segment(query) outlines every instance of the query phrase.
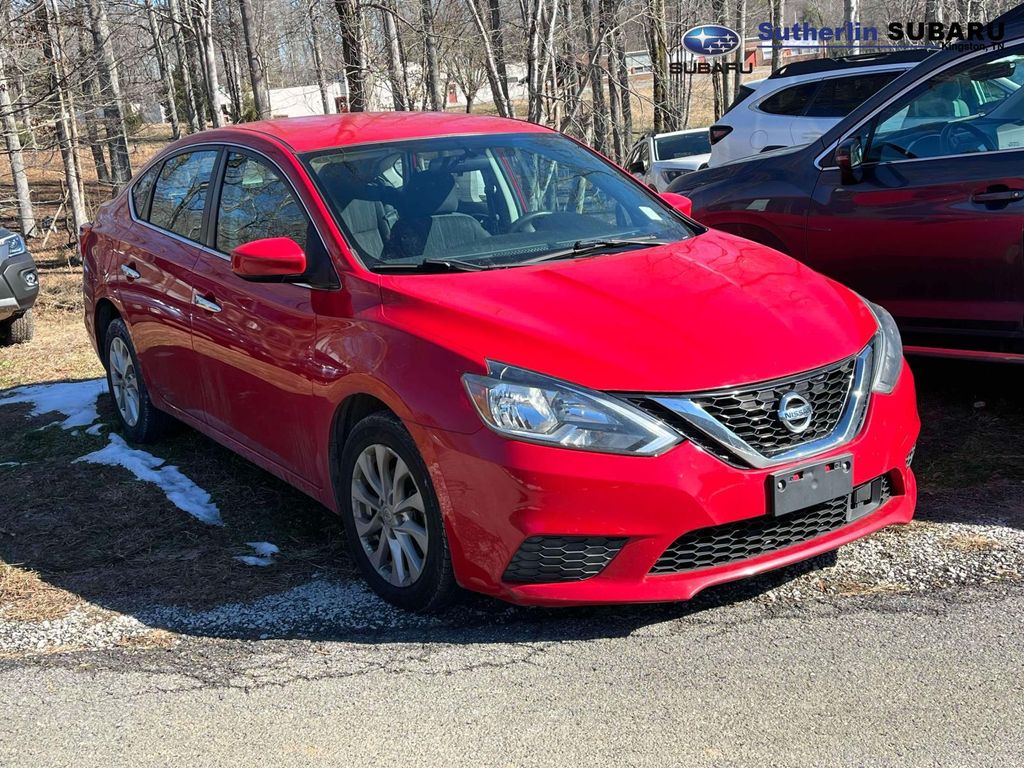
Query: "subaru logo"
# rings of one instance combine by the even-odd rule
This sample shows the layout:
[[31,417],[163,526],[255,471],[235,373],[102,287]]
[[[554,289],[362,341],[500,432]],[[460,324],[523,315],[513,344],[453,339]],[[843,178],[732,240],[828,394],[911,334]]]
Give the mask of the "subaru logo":
[[797,392],[791,391],[781,397],[777,413],[780,420],[785,427],[793,433],[798,434],[804,431],[810,426],[813,415],[813,408],[809,401]]
[[697,55],[714,57],[727,55],[737,49],[740,44],[740,35],[730,28],[720,25],[709,24],[691,28],[682,36],[682,44],[690,52]]

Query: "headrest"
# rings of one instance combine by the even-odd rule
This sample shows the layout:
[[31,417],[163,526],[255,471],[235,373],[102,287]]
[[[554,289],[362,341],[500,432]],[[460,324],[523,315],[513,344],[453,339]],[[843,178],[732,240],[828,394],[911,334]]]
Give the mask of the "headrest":
[[402,217],[423,218],[435,215],[453,213],[458,209],[458,193],[454,177],[451,173],[429,170],[416,173],[406,183],[399,209]]

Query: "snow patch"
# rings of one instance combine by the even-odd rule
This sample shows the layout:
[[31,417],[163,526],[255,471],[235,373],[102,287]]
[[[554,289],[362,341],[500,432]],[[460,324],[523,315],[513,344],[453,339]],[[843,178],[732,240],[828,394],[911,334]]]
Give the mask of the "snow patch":
[[0,462],[0,468],[13,467],[23,466],[22,462],[7,461],[9,462]]
[[96,401],[99,395],[107,392],[107,383],[104,378],[91,380],[31,385],[16,388],[0,395],[0,405],[30,404],[34,407],[29,416],[37,416],[52,412],[59,412],[66,418],[61,422],[54,422],[67,430],[93,425],[99,418],[96,408]]
[[265,567],[272,564],[274,555],[279,553],[279,548],[275,545],[269,542],[249,542],[245,544],[257,554],[253,555],[237,556],[233,558],[247,565],[259,567]]
[[209,494],[180,472],[175,466],[165,465],[165,460],[141,450],[130,448],[120,436],[112,433],[109,437],[110,443],[101,449],[75,460],[75,463],[84,462],[126,468],[140,480],[153,483],[161,488],[171,503],[206,524],[220,526],[224,525],[218,507],[213,503]]
[[95,436],[99,436],[106,425],[101,423],[97,423],[85,430],[86,434]]

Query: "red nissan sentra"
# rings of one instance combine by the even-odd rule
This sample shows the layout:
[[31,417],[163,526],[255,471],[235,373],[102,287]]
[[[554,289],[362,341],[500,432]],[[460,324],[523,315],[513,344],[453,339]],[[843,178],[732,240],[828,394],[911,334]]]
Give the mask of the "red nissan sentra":
[[154,440],[173,417],[201,431],[340,513],[352,553],[372,588],[389,601],[412,610],[437,608],[460,586],[524,604],[571,604],[688,599],[705,587],[803,560],[912,516],[917,491],[910,465],[919,428],[913,384],[891,316],[854,293],[767,247],[707,229],[687,218],[685,197],[657,195],[585,147],[541,126],[489,117],[400,113],[348,115],[256,123],[196,134],[168,146],[82,231],[87,327],[103,362],[126,436],[137,443]]

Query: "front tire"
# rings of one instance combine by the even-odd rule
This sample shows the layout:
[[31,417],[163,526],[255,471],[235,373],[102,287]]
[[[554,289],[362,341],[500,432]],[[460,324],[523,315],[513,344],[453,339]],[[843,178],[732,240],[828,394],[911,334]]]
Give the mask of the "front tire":
[[35,328],[34,315],[31,308],[20,317],[0,323],[0,345],[13,345],[29,342],[34,336]]
[[451,602],[456,590],[449,549],[438,502],[427,468],[411,436],[394,414],[380,412],[370,415],[354,427],[342,451],[340,481],[341,508],[349,550],[372,589],[385,600],[404,609],[425,612],[436,611]]
[[122,431],[128,441],[134,443],[152,443],[164,435],[172,421],[171,417],[157,409],[151,401],[134,348],[126,326],[119,317],[110,323],[104,336],[105,348],[104,360],[107,371],[108,388],[115,405]]

